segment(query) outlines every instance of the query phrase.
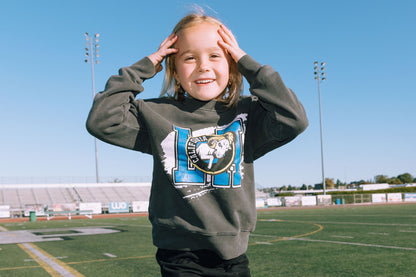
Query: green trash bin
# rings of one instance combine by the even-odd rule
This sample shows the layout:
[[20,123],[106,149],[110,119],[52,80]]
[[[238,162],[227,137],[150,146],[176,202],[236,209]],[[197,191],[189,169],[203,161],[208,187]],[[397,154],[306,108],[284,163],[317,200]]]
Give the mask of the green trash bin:
[[31,222],[35,222],[36,220],[36,212],[34,211],[30,211],[30,218],[29,218]]

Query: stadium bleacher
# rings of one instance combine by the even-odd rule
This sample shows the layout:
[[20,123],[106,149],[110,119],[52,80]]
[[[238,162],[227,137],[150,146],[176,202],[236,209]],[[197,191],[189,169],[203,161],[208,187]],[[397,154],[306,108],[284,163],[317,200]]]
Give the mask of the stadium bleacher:
[[144,201],[149,200],[151,184],[147,183],[87,183],[83,184],[16,184],[8,185],[0,184],[0,205],[9,205],[11,209],[24,209],[26,205],[46,205],[52,208],[54,204],[100,202],[104,207],[110,202],[124,201],[128,202],[137,201]]

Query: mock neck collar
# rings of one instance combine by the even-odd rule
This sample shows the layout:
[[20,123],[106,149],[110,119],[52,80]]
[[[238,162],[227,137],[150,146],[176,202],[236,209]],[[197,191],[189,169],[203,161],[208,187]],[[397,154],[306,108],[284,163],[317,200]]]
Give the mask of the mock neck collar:
[[222,111],[227,109],[225,103],[219,102],[215,100],[204,101],[196,99],[190,96],[187,96],[183,102],[182,102],[185,107],[193,111],[198,110],[211,110]]

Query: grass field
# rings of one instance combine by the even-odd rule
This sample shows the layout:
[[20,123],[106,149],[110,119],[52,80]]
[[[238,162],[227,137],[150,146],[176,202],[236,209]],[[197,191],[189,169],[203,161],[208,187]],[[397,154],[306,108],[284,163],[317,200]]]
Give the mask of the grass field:
[[[295,276],[416,276],[416,204],[400,205],[346,206],[306,209],[283,209],[259,211],[257,228],[250,238],[250,244],[247,252],[253,277]],[[73,276],[159,276],[159,269],[154,257],[156,250],[151,241],[151,227],[146,217],[120,217],[118,218],[101,218],[8,223],[4,222],[0,223],[1,231],[28,231],[44,239],[61,238],[61,240],[26,243],[0,244],[0,276],[26,276],[30,277],[49,276],[62,276],[53,272],[52,267],[43,260],[54,262]],[[83,235],[80,230],[92,230],[93,227],[102,230],[113,230],[117,232],[107,234]],[[6,233],[10,236],[18,236],[17,233]]]

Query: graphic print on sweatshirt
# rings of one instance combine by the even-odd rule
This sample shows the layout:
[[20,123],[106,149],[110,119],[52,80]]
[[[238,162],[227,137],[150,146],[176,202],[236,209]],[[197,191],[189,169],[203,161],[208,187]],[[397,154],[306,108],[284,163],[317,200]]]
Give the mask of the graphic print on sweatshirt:
[[198,130],[194,130],[177,126],[173,126],[173,131],[162,141],[161,145],[164,152],[163,162],[166,173],[170,176],[176,189],[181,190],[183,198],[197,198],[203,195],[219,188],[234,188],[241,187],[241,181],[243,177],[242,168],[245,126],[247,118],[247,114],[240,114],[229,124],[225,126],[210,127]]

